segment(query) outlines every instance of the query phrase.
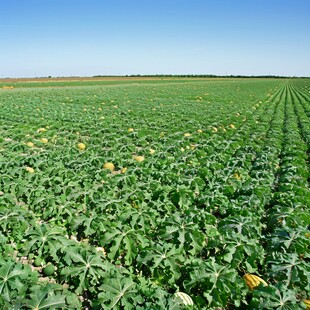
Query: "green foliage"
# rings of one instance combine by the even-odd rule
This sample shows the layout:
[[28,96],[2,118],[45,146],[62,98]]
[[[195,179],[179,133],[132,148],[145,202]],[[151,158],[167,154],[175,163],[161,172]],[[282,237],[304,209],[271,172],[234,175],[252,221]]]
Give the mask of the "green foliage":
[[[0,91],[0,309],[277,309],[303,309],[302,299],[310,299],[309,162],[310,128],[310,80],[242,79],[208,80],[184,78],[130,81],[49,82],[44,85],[39,83],[19,84],[13,89]],[[260,276],[269,286],[260,285],[251,290],[242,277],[248,273]],[[104,163],[112,163],[113,169],[104,169]]]
[[76,289],[75,291],[79,294],[85,290],[90,289],[100,283],[100,279],[104,277],[105,273],[104,272],[110,268],[109,265],[104,262],[102,257],[97,253],[91,253],[82,247],[80,246],[73,246],[65,249],[65,253],[64,260],[67,266],[61,270],[61,275],[64,275],[66,280],[73,284]]
[[25,293],[26,288],[23,282],[32,282],[29,278],[31,275],[30,269],[28,266],[24,266],[20,264],[17,264],[13,261],[7,261],[1,260],[0,275],[0,294],[4,301],[10,303],[19,296]]

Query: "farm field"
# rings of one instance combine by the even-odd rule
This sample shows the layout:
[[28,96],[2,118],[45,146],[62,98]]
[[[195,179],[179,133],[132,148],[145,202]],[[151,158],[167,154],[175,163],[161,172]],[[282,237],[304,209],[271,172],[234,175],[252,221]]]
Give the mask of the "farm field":
[[0,309],[298,309],[310,309],[310,187],[310,79],[183,79],[59,81],[4,81],[0,84]]

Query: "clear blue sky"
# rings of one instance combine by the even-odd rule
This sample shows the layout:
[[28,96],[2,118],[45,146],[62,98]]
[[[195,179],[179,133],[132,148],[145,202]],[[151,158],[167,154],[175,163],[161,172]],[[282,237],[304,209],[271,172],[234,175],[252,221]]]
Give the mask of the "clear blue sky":
[[154,74],[233,74],[259,75],[268,74],[298,76],[310,76],[310,0],[0,0],[0,77],[70,76],[75,75],[86,76],[99,75]]

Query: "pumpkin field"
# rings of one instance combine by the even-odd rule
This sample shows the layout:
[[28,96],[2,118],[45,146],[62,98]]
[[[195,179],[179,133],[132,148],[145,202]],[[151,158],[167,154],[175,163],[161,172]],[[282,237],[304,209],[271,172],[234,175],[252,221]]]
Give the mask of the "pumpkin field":
[[310,79],[218,78],[163,78],[133,79],[118,79],[23,81],[0,81],[0,309],[217,309],[310,309],[310,161]]

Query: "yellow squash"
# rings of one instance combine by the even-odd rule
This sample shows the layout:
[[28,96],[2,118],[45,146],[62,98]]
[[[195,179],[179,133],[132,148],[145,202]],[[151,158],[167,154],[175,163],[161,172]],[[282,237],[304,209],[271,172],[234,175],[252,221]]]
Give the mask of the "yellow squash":
[[259,286],[261,283],[264,286],[268,286],[268,284],[261,278],[253,274],[245,274],[243,277],[243,278],[245,281],[247,286],[252,290]]
[[115,165],[111,162],[106,162],[103,166],[103,168],[111,171],[112,173],[114,171],[115,167]]
[[78,143],[78,145],[77,145],[79,150],[81,150],[81,151],[86,149],[86,145],[83,143]]
[[310,300],[305,299],[304,298],[303,303],[308,307],[305,309],[310,310]]

